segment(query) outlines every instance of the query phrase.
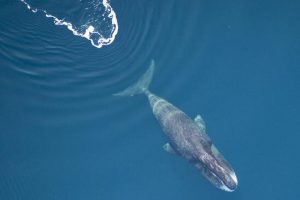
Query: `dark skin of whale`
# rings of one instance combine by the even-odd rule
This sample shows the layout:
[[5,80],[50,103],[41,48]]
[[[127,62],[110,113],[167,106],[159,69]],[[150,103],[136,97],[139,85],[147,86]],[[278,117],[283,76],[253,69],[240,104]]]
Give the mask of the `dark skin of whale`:
[[215,147],[203,128],[200,126],[183,112],[172,104],[148,91],[144,92],[147,96],[155,117],[159,122],[163,130],[170,140],[169,144],[172,151],[186,159],[198,169],[199,169],[208,180],[221,189],[228,191],[232,191],[236,189],[237,185],[237,182],[235,174],[232,168]]
[[211,139],[207,135],[204,121],[199,114],[194,121],[183,112],[172,104],[150,92],[148,89],[152,79],[154,71],[155,62],[152,60],[148,69],[140,78],[137,82],[120,92],[114,94],[114,96],[134,96],[140,94],[144,94],[147,96],[153,111],[153,113],[160,124],[164,132],[169,138],[170,142],[164,145],[164,148],[167,152],[174,153],[186,159],[200,171],[204,177],[205,177],[215,186],[223,190],[233,192],[237,187],[238,182],[234,171],[228,162],[224,158],[212,143]]

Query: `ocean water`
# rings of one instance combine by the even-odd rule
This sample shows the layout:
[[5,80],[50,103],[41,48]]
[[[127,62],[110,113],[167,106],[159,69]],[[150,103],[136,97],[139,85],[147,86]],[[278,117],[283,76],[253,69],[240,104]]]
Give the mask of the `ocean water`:
[[[79,200],[88,199],[111,200],[128,199],[159,200],[234,199],[238,200],[269,199],[298,199],[300,180],[300,144],[300,1],[294,0],[287,1],[255,0],[248,1],[196,0],[150,0],[113,0],[109,1],[93,0],[60,0],[42,1],[0,0],[0,200]],[[207,132],[221,152],[234,167],[240,184],[235,192],[228,193],[215,188],[193,167],[180,157],[166,153],[162,147],[168,140],[153,115],[145,96],[125,97],[111,96],[135,82],[147,69],[151,59],[155,59],[156,67],[150,90],[174,104],[193,118],[198,114],[202,115],[207,125]]]

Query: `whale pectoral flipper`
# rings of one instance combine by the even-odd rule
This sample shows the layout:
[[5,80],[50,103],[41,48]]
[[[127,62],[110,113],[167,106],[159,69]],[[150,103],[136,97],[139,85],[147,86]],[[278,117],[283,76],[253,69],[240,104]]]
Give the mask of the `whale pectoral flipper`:
[[171,145],[170,143],[167,143],[163,145],[163,149],[167,152],[173,154],[178,154]]
[[206,125],[202,117],[198,114],[195,118],[194,120],[197,125],[202,129],[205,131],[206,129]]

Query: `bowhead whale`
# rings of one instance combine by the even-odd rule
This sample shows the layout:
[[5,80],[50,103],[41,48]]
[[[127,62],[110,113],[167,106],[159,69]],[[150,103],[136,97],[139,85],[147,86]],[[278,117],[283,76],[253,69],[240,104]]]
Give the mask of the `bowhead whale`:
[[148,89],[152,79],[155,65],[154,60],[152,60],[148,69],[136,83],[122,91],[113,95],[118,96],[133,96],[139,94],[143,94],[147,96],[152,109],[155,116],[169,140],[163,147],[167,152],[179,155],[187,160],[199,170],[205,178],[206,178],[216,187],[226,191],[233,192],[237,187],[238,183],[236,175],[231,165],[227,162],[214,145],[206,133],[205,123],[200,115],[197,115],[195,119],[193,120],[182,111],[167,101],[159,97],[152,93]]

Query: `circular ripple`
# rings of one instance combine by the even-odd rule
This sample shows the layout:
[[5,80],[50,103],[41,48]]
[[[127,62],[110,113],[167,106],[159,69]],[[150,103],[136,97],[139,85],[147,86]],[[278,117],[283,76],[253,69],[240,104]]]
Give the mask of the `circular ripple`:
[[[113,43],[100,49],[94,48],[86,39],[75,36],[63,26],[57,26],[53,24],[53,20],[45,17],[42,12],[33,13],[26,9],[20,1],[9,8],[23,13],[2,26],[6,29],[1,29],[1,50],[7,63],[5,68],[17,77],[16,89],[26,92],[23,102],[28,108],[38,112],[31,114],[39,116],[44,112],[48,112],[47,123],[56,123],[65,119],[67,114],[68,120],[75,118],[79,121],[83,118],[89,119],[100,115],[106,115],[108,111],[101,110],[101,106],[112,105],[119,100],[112,97],[113,93],[123,89],[137,79],[147,68],[151,59],[158,54],[155,46],[159,38],[157,31],[160,27],[164,26],[161,14],[156,9],[154,3],[137,1],[134,5],[129,1],[122,1],[116,2],[112,1],[111,4],[117,15],[119,26],[119,33]],[[60,9],[70,13],[72,9],[78,9],[77,7],[65,9],[61,5]],[[117,106],[112,106],[109,112],[113,113]],[[99,111],[95,113],[95,107],[100,107]],[[4,80],[9,85],[10,79]],[[60,115],[63,110],[66,116]],[[8,13],[2,13],[5,17]],[[157,30],[152,28],[157,26]],[[78,118],[78,113],[82,114]]]

